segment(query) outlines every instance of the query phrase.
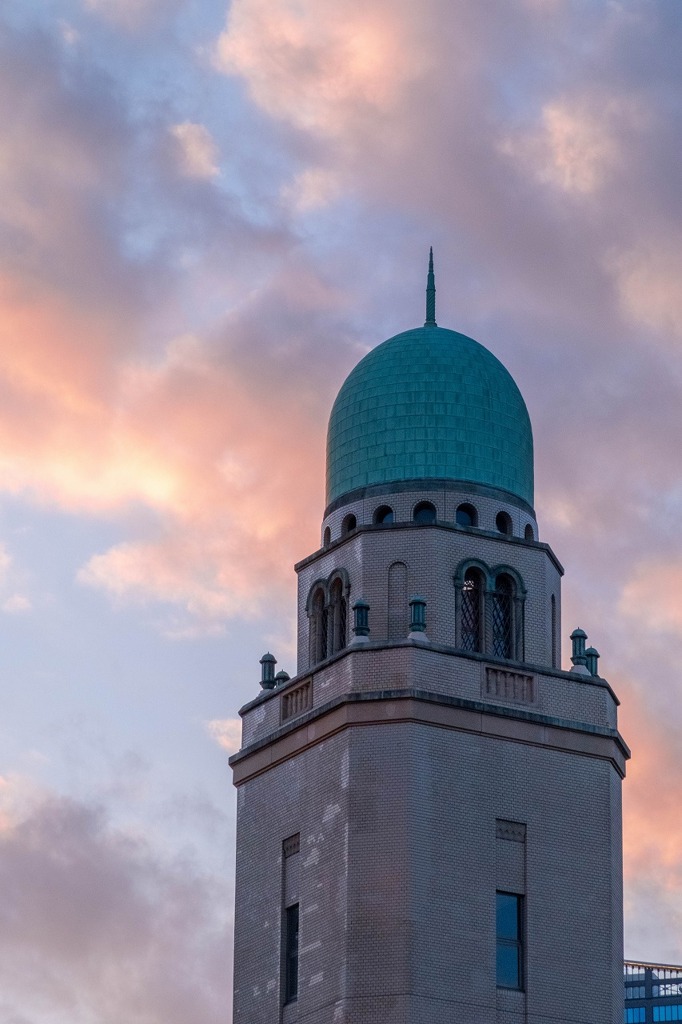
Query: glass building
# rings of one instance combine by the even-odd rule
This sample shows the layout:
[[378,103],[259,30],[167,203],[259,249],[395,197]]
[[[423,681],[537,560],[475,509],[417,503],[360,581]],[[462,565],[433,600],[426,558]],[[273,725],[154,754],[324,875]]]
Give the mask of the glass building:
[[650,1022],[682,1021],[682,966],[624,961],[625,1002],[624,1017],[625,1024],[650,1024]]

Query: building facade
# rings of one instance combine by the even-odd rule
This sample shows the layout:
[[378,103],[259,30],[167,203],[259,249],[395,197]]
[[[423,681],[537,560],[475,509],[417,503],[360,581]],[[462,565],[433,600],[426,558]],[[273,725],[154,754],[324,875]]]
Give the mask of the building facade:
[[327,497],[318,549],[298,563],[298,664],[295,678],[274,671],[274,657],[263,656],[262,692],[242,709],[242,749],[230,759],[238,792],[234,1024],[453,1024],[592,1022],[621,1024],[623,1016],[621,788],[628,751],[617,730],[617,697],[598,672],[597,653],[575,629],[571,671],[560,668],[562,565],[540,536],[533,506],[533,441],[523,396],[502,364],[475,340],[436,325],[433,265],[429,267],[425,326],[393,337],[368,353],[343,384],[330,415],[327,455]]
[[667,1021],[682,1021],[682,966],[624,961],[625,1000],[624,1019],[625,1024],[650,1024]]

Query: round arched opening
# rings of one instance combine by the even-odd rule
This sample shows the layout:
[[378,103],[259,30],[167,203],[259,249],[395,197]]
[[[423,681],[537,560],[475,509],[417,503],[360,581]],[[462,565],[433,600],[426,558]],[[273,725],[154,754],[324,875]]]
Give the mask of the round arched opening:
[[394,522],[394,511],[390,506],[382,505],[374,511],[373,522],[378,525],[387,525]]
[[342,526],[342,536],[346,536],[352,531],[356,529],[357,525],[357,520],[354,514],[350,513],[343,519]]
[[535,540],[533,528],[531,524],[527,524],[525,528],[524,535],[525,540],[531,542]]
[[468,527],[475,527],[477,524],[477,512],[474,506],[468,503],[464,503],[459,505],[456,511],[455,520],[457,525]]
[[327,526],[324,531],[323,540],[323,547],[328,547],[331,542],[331,531],[329,526]]
[[510,515],[505,511],[499,511],[496,517],[496,526],[498,531],[503,534],[508,536],[512,534],[512,521]]
[[413,515],[413,521],[418,524],[433,524],[436,520],[436,508],[431,502],[421,502],[415,507]]

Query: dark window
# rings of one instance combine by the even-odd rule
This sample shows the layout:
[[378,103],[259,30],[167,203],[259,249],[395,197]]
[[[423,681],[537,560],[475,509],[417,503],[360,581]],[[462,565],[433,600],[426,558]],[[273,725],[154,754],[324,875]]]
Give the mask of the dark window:
[[534,533],[532,525],[527,524],[525,528],[524,537],[525,535],[525,540],[530,542],[534,541]]
[[342,581],[337,578],[331,586],[331,603],[330,607],[331,619],[331,654],[343,649],[346,645],[347,604],[343,592]]
[[457,525],[472,527],[477,525],[477,512],[473,505],[466,503],[458,506],[456,512],[455,521]]
[[519,895],[497,891],[496,896],[496,944],[497,966],[497,986],[519,990],[523,988],[523,898]]
[[422,502],[415,507],[413,515],[414,522],[420,524],[433,524],[436,520],[436,508],[431,502]]
[[504,511],[500,511],[496,517],[496,526],[498,531],[503,534],[508,535],[512,535],[512,523],[510,515]]
[[329,546],[331,541],[331,532],[330,527],[326,527],[324,531],[323,541],[323,545],[325,548]]
[[285,975],[284,996],[285,1003],[295,1000],[298,994],[298,965],[299,943],[299,904],[297,903],[285,909],[284,936],[284,971]]
[[357,523],[356,516],[353,514],[348,514],[344,519],[342,523],[342,536],[345,536],[352,531],[356,529]]
[[492,654],[498,657],[509,659],[513,658],[513,617],[514,584],[507,575],[501,575],[496,578],[495,590],[492,596]]
[[557,646],[557,618],[556,599],[555,595],[551,595],[551,647],[552,667],[557,667],[558,663]]
[[328,616],[325,604],[325,592],[320,588],[315,592],[312,603],[311,630],[311,660],[315,662],[323,660],[327,655],[327,622]]
[[483,591],[483,583],[482,574],[474,569],[468,569],[465,575],[461,596],[461,632],[460,643],[463,651],[480,652],[482,648],[482,629],[483,617],[482,613]]
[[381,506],[375,511],[373,520],[375,524],[383,525],[387,525],[394,522],[394,511],[390,506],[384,505]]

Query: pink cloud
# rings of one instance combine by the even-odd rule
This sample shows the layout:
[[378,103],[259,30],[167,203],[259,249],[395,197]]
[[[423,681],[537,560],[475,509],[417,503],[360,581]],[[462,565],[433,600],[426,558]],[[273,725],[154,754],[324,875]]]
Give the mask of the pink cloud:
[[403,7],[390,11],[382,6],[370,8],[353,0],[342,5],[328,0],[318,0],[315,4],[278,0],[237,0],[231,4],[225,30],[217,42],[217,64],[224,72],[242,75],[247,81],[254,98],[264,109],[297,125],[326,135],[345,131],[350,120],[365,113],[371,117],[392,110],[408,84],[424,64],[424,54],[420,54]]

